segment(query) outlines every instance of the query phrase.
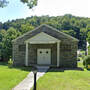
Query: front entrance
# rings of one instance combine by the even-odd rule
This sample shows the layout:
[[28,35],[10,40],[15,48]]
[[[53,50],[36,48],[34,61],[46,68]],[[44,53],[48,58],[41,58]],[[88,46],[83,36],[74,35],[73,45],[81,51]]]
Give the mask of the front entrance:
[[42,66],[42,64],[45,65],[50,65],[51,63],[51,49],[37,49],[37,64],[41,64]]

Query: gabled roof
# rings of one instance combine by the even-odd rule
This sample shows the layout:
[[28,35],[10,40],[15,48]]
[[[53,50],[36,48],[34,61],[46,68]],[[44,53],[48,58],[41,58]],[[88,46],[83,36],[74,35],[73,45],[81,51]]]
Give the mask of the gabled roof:
[[59,42],[61,41],[43,32],[40,32],[40,33],[36,35],[25,41],[25,43],[36,44],[47,44]]
[[44,25],[52,29],[53,30],[54,30],[59,33],[62,34],[67,37],[70,38],[75,41],[79,41],[79,40],[67,34],[62,32],[57,29],[45,24]]
[[[33,30],[26,33],[18,37],[11,42],[16,42],[20,40],[21,39],[26,40],[41,32],[47,33],[48,34],[52,36],[53,37],[57,38],[58,39],[65,39],[78,42],[79,40],[73,37],[58,30],[48,25],[44,24],[41,25]],[[63,38],[61,38],[61,37],[62,37]]]

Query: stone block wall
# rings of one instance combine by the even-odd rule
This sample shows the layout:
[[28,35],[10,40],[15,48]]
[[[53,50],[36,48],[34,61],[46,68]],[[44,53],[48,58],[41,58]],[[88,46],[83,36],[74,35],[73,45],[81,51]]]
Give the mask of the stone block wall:
[[[77,43],[68,44],[61,42],[60,45],[60,67],[73,67],[71,68],[76,67],[77,67],[77,50],[78,46],[77,48]],[[52,66],[57,66],[57,44],[44,44],[46,45],[42,44],[41,45],[37,44],[33,44],[31,45],[29,44],[28,50],[29,48],[28,53],[28,64],[30,65],[35,64],[36,66],[37,62],[37,49],[40,48],[40,49],[43,48],[51,48],[51,62]],[[14,57],[13,55],[14,60],[14,64],[17,65],[25,65],[25,57],[26,49],[26,45],[20,45],[14,44],[13,47],[13,53]]]
[[67,44],[62,42],[60,46],[60,67],[73,67],[71,68],[77,67],[77,47],[78,49],[77,44],[73,43],[71,44]]
[[[16,65],[20,66],[25,65],[25,54],[26,50],[25,49],[25,45],[21,45],[13,44],[13,55],[14,65]],[[23,46],[23,47],[22,48],[22,46]],[[19,50],[20,49],[22,50]]]

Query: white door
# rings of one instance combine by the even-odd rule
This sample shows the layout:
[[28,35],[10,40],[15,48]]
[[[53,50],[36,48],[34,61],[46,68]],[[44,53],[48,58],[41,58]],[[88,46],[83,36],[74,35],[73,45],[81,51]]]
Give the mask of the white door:
[[51,49],[38,49],[37,52],[37,64],[39,64],[50,65],[51,63]]

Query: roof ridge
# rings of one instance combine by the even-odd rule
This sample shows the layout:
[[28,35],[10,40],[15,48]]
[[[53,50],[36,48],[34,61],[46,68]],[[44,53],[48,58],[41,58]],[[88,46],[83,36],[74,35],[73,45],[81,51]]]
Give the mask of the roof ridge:
[[11,41],[13,42],[20,38],[21,38],[29,33],[30,33],[36,30],[44,25],[44,24],[41,25],[32,30],[27,32],[13,40]]
[[60,33],[68,37],[69,38],[70,38],[76,41],[80,41],[79,40],[67,34],[62,32],[57,29],[50,26],[46,24],[41,24],[41,25],[32,30],[27,32],[13,40],[11,41],[13,42],[17,40],[30,33],[37,30],[38,29],[43,26],[45,26],[52,29],[52,30],[56,30],[55,31]]
[[46,26],[54,30],[67,36],[68,37],[69,37],[78,41],[79,41],[79,40],[63,32],[59,31],[59,30],[48,25],[44,24]]

